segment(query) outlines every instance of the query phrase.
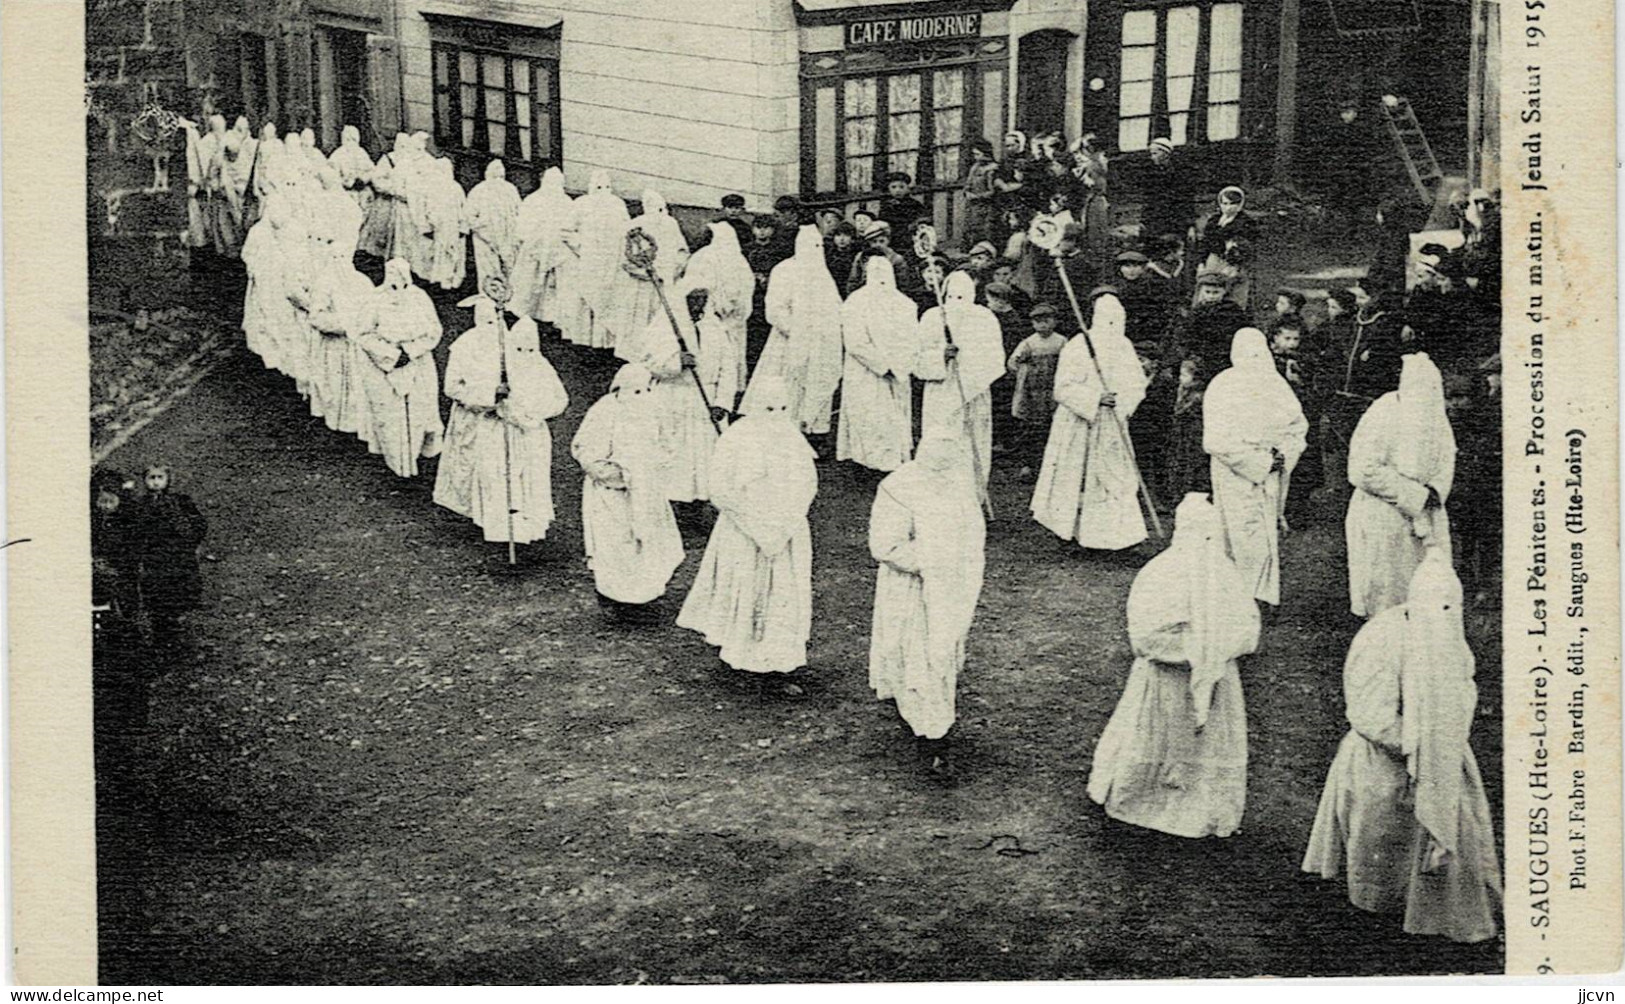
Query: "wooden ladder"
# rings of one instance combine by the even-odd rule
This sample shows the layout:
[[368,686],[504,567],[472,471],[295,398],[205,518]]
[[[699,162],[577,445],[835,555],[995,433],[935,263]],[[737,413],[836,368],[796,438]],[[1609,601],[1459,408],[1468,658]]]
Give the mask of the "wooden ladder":
[[1426,205],[1432,205],[1434,187],[1443,177],[1437,161],[1408,99],[1398,96],[1391,107],[1386,100],[1381,103],[1387,131],[1396,146],[1421,202]]

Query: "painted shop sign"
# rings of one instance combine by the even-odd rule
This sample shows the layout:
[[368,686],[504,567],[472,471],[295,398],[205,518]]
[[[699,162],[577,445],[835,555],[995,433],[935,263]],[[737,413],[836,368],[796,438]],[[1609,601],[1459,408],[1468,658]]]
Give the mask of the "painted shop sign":
[[850,47],[868,47],[925,43],[979,37],[981,30],[981,13],[964,13],[957,14],[869,19],[850,22],[846,27],[846,44]]

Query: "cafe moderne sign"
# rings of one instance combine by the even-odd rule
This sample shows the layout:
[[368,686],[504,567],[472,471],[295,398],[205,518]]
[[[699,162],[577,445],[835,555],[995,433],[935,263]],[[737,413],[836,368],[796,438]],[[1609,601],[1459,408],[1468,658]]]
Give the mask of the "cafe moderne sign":
[[981,13],[968,13],[878,18],[853,21],[846,26],[846,44],[850,47],[864,47],[917,44],[968,38],[979,36],[981,29]]

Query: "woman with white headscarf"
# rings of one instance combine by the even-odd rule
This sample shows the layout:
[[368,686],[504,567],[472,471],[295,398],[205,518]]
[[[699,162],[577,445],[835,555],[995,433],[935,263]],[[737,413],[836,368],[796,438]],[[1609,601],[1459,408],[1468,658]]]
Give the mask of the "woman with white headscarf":
[[444,158],[430,159],[423,184],[424,210],[421,216],[428,247],[423,278],[447,290],[455,290],[462,286],[466,276],[469,223],[465,208],[466,198],[462,186],[456,179],[453,162]]
[[613,348],[614,334],[606,323],[611,307],[612,290],[625,258],[625,238],[630,219],[625,202],[614,193],[608,171],[598,170],[592,174],[588,192],[573,201],[573,220],[567,238],[575,254],[561,273],[560,292],[570,298],[561,303],[559,323],[564,337],[569,341],[595,348]]
[[1125,688],[1094,752],[1087,793],[1112,819],[1182,837],[1230,836],[1239,828],[1245,805],[1247,754],[1246,713],[1236,660],[1257,650],[1261,622],[1247,582],[1225,553],[1224,530],[1218,513],[1204,495],[1190,493],[1177,508],[1172,546],[1149,561],[1135,578],[1127,600],[1127,627],[1134,660]]
[[505,166],[500,159],[493,159],[487,166],[484,178],[469,191],[464,207],[467,228],[472,240],[479,288],[483,290],[488,277],[495,276],[511,282],[510,273],[516,263],[518,247],[518,222],[521,200],[516,187],[507,180]]
[[564,188],[564,176],[558,167],[545,170],[539,188],[520,203],[516,223],[517,248],[510,282],[513,297],[508,306],[514,313],[546,323],[558,323],[561,313],[561,281],[566,264],[576,257],[565,240],[572,224],[573,201]]
[[439,406],[439,378],[432,352],[443,336],[443,328],[427,293],[413,285],[409,263],[399,258],[386,262],[384,282],[375,292],[376,326],[359,340],[371,366],[365,368],[368,400],[373,412],[374,437],[369,444],[372,453],[381,453],[390,469],[401,478],[417,476],[419,459],[434,457],[440,453],[443,427]]
[[1245,309],[1248,305],[1250,286],[1250,261],[1259,237],[1258,224],[1245,213],[1246,194],[1240,187],[1228,186],[1220,191],[1216,211],[1207,217],[1200,227],[1195,246],[1195,257],[1199,272],[1217,272],[1229,279],[1229,297]]
[[[643,269],[623,260],[613,277],[608,304],[603,313],[602,322],[609,332],[620,358],[628,359],[619,349],[621,341],[634,339],[656,316],[663,314],[655,288]],[[654,269],[670,298],[675,283],[689,257],[688,244],[679,224],[670,214],[665,200],[658,192],[645,189],[642,194],[642,212],[628,224],[626,231],[641,230],[656,242]]]
[[572,442],[571,453],[583,470],[582,522],[587,563],[593,572],[595,587],[606,607],[623,615],[639,616],[627,607],[641,607],[661,598],[684,555],[682,540],[661,480],[663,469],[658,442],[658,417],[651,407],[652,376],[641,365],[627,364],[618,371],[608,392],[588,410]]
[[1490,809],[1469,737],[1477,701],[1474,656],[1464,637],[1461,589],[1444,549],[1433,549],[1413,573],[1405,602],[1373,616],[1355,637],[1342,674],[1349,729],[1331,766],[1301,868],[1328,879],[1346,875],[1350,903],[1366,911],[1404,915],[1403,928],[1409,934],[1439,935],[1464,943],[1493,938],[1502,891]]
[[345,190],[363,211],[368,210],[372,195],[369,178],[375,167],[373,160],[361,144],[359,128],[347,124],[342,130],[340,146],[330,155],[327,162],[338,171]]
[[755,400],[758,381],[770,376],[782,380],[789,390],[791,411],[803,434],[822,435],[830,431],[833,397],[841,376],[840,294],[828,269],[821,236],[816,226],[803,224],[796,236],[794,256],[772,267],[764,301],[765,318],[772,327],[740,407],[746,414],[760,409]]
[[696,371],[713,405],[729,412],[734,411],[739,395],[746,386],[747,325],[754,307],[754,273],[739,244],[737,233],[727,221],[710,223],[711,240],[690,257],[679,287],[685,293],[703,288],[707,293],[706,318],[698,322],[701,369]]
[[368,204],[360,248],[363,253],[386,260],[395,257],[396,218],[403,211],[406,194],[404,185],[406,174],[397,170],[403,160],[408,160],[411,140],[406,133],[397,133],[391,151],[381,154],[367,177],[367,183],[374,196]]
[[1367,618],[1404,601],[1411,576],[1430,546],[1451,552],[1449,520],[1444,505],[1452,488],[1457,446],[1445,409],[1441,374],[1425,353],[1403,356],[1399,389],[1379,397],[1361,418],[1350,441],[1348,475],[1353,488],[1345,523],[1352,613]]
[[[648,396],[650,409],[656,414],[659,441],[664,460],[662,483],[669,501],[680,502],[703,501],[709,497],[709,465],[718,436],[695,379],[700,361],[683,346],[698,347],[695,315],[703,315],[703,305],[697,292],[688,301],[673,304],[674,316],[668,316],[663,310],[646,322],[642,331],[617,339],[616,354],[647,369],[653,380]],[[672,326],[674,318],[681,327],[681,338]]]
[[976,474],[978,492],[986,491],[992,456],[992,420],[991,385],[1006,372],[1002,330],[996,316],[987,308],[975,303],[976,283],[965,271],[954,271],[945,281],[940,304],[925,311],[918,322],[918,352],[913,369],[915,376],[926,382],[922,403],[922,440],[928,429],[941,429],[966,440],[969,459]]
[[545,537],[555,517],[551,482],[552,442],[548,421],[564,412],[569,397],[553,367],[540,351],[535,321],[524,317],[504,334],[499,329],[501,307],[485,296],[475,296],[459,305],[474,305],[475,325],[453,342],[447,364],[443,392],[453,401],[434,491],[434,502],[471,519],[483,529],[486,542],[507,542],[511,528],[513,542],[525,545]]
[[897,289],[891,261],[876,254],[865,261],[865,284],[852,292],[840,310],[845,357],[842,385],[842,411],[837,432],[837,459],[854,461],[870,469],[891,472],[905,464],[913,454],[912,372],[918,353],[918,308],[914,300]]
[[789,413],[789,391],[781,380],[764,383],[757,400],[761,410],[747,415],[724,431],[711,458],[711,500],[719,512],[694,583],[677,618],[677,626],[699,632],[729,666],[752,673],[790,673],[806,665],[812,613],[811,563],[812,541],[807,515],[818,488],[812,452]]
[[964,665],[966,643],[983,583],[985,528],[965,439],[937,428],[924,433],[914,460],[884,478],[878,488],[871,512],[868,548],[878,564],[869,663],[869,684],[881,700],[895,700],[899,713],[921,742],[921,751],[935,769],[941,767],[946,754],[941,742],[954,723],[957,678]]
[[1276,369],[1262,332],[1246,327],[1236,333],[1232,343],[1231,366],[1214,377],[1205,392],[1203,406],[1203,450],[1209,455],[1213,499],[1223,517],[1230,556],[1248,579],[1254,598],[1272,605],[1279,605],[1279,531],[1289,478],[1306,445],[1307,423],[1296,394]]
[[1146,539],[1147,531],[1138,496],[1137,462],[1124,428],[1144,398],[1148,380],[1135,349],[1125,334],[1126,314],[1117,296],[1108,293],[1095,299],[1089,335],[1077,334],[1062,349],[1056,364],[1054,397],[1057,404],[1030,508],[1035,520],[1065,540],[1075,540],[1084,548],[1114,551],[1133,547]]

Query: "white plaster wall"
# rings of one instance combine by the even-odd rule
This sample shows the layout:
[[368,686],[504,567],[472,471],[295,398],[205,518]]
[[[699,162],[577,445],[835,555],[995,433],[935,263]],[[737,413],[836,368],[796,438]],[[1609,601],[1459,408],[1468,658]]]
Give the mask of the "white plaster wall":
[[[799,159],[799,106],[797,36],[791,0],[560,0],[545,5],[511,0],[467,0],[467,16],[500,21],[506,16],[528,19],[561,17],[560,108],[565,175],[569,188],[584,189],[594,170],[608,169],[618,192],[630,198],[651,187],[677,205],[714,206],[729,191],[744,194],[751,209],[767,208],[776,195],[797,190]],[[432,69],[429,26],[412,0],[399,3],[399,34],[405,113],[411,129],[432,130]]]

